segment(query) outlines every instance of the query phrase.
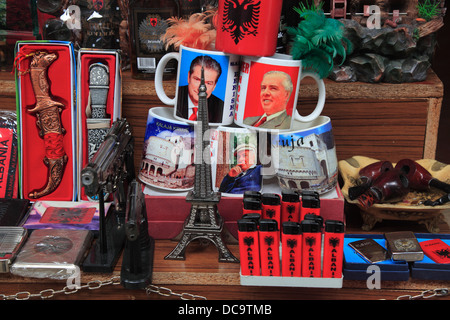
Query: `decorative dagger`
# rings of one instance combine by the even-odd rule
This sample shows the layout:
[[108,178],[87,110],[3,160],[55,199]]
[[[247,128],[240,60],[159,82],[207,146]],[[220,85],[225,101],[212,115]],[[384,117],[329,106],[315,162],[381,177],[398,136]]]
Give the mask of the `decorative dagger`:
[[49,66],[57,59],[57,55],[53,53],[41,52],[36,52],[34,55],[30,65],[30,74],[32,85],[36,99],[36,106],[32,109],[27,111],[37,116],[36,124],[40,130],[39,135],[44,139],[45,155],[43,162],[48,168],[48,179],[44,188],[40,190],[34,190],[29,193],[29,197],[35,199],[42,197],[51,193],[57,188],[61,181],[68,158],[65,152],[63,142],[63,137],[66,131],[62,126],[60,114],[64,106],[63,104],[53,100],[49,94],[49,84],[47,78],[47,71]]

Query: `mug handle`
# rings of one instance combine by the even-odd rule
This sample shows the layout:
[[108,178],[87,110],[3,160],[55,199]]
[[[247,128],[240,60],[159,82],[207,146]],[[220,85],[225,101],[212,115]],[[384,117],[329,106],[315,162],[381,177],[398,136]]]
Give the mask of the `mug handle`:
[[293,114],[295,119],[301,122],[309,122],[314,120],[318,117],[319,117],[324,107],[325,103],[326,91],[324,81],[317,74],[309,72],[302,72],[300,79],[300,82],[304,77],[309,77],[313,78],[316,82],[318,86],[319,94],[318,101],[316,107],[312,113],[307,116],[301,116],[298,112],[297,108],[295,108],[295,112]]
[[176,103],[176,97],[172,98],[174,99],[169,98],[165,92],[163,85],[163,78],[164,70],[168,62],[172,59],[176,59],[180,64],[180,54],[177,52],[168,53],[161,58],[157,65],[154,82],[155,84],[155,90],[159,99],[165,104],[174,106]]

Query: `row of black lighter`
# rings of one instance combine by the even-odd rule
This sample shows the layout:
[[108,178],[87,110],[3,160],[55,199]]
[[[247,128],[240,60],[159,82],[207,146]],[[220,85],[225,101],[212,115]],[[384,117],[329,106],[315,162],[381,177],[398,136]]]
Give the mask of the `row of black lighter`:
[[306,215],[302,222],[286,221],[282,223],[281,238],[277,221],[270,219],[260,219],[257,213],[250,213],[244,215],[238,222],[238,228],[241,270],[241,276],[268,276],[340,278],[342,274],[343,244],[344,238],[344,222],[333,220],[327,220],[324,225],[322,219],[312,214]]
[[320,216],[320,202],[319,193],[312,191],[304,191],[300,194],[291,190],[284,190],[281,195],[274,193],[261,193],[253,191],[245,192],[243,199],[243,214],[254,213],[259,213],[263,219],[271,219],[277,221],[278,225],[281,225],[282,223],[287,221],[300,222],[304,220],[305,215],[310,214]]

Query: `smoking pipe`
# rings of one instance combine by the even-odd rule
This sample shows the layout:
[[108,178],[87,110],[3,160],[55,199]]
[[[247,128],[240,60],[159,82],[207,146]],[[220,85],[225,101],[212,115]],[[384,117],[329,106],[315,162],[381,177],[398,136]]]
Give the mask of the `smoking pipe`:
[[417,191],[426,191],[430,189],[430,187],[434,187],[443,191],[450,194],[450,185],[432,177],[432,175],[422,166],[416,162],[412,160],[408,159],[403,159],[398,162],[395,167],[397,169],[405,175],[408,179],[410,188]]
[[360,169],[359,174],[359,179],[362,184],[348,188],[348,195],[351,200],[358,198],[362,194],[369,189],[373,181],[383,173],[393,169],[392,163],[388,161],[379,161],[374,163],[373,163],[364,167]]
[[423,202],[424,205],[433,206],[440,205],[448,202],[450,195],[450,185],[435,178],[422,166],[416,162],[412,160],[408,159],[402,159],[396,164],[395,168],[402,172],[409,180],[409,185],[410,189],[418,191],[426,191],[430,189],[430,187],[434,187],[443,191],[448,194],[435,201],[431,200],[427,200]]
[[358,197],[359,203],[367,209],[368,208],[377,203],[391,203],[400,201],[409,191],[409,182],[407,178],[403,173],[398,170],[394,168],[394,169],[386,171],[376,178],[368,189],[368,190]]

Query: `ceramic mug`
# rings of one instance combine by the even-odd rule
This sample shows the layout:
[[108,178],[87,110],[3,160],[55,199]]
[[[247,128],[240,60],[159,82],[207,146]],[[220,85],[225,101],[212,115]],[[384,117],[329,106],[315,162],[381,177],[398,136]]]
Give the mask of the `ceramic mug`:
[[335,188],[338,176],[338,165],[335,144],[330,117],[324,116],[319,116],[318,118],[308,123],[304,123],[295,121],[291,130],[287,132],[281,132],[272,135],[271,144],[271,155],[277,179],[282,190],[292,190],[299,191],[308,190],[315,191],[322,194]]
[[244,128],[221,126],[211,130],[211,163],[212,171],[213,189],[223,194],[234,195],[241,195],[246,191],[261,191],[263,179],[262,176],[262,168],[258,158],[258,136],[256,131]]
[[[156,70],[155,79],[155,87],[157,95],[162,102],[167,105],[174,106],[174,117],[180,120],[193,124],[197,121],[196,114],[198,103],[198,90],[200,85],[201,75],[201,70],[203,65],[207,97],[209,124],[213,126],[232,124],[233,120],[235,100],[237,85],[236,81],[239,73],[239,56],[227,54],[222,52],[196,49],[180,46],[179,52],[172,52],[165,55],[159,62]],[[175,97],[169,98],[164,89],[163,71],[166,64],[172,59],[176,59],[178,63]]]
[[276,49],[283,1],[277,0],[247,0],[243,1],[227,0],[219,0],[218,8],[216,41],[215,45],[217,50],[243,56],[271,56],[275,53]]
[[[319,117],[323,109],[325,102],[326,91],[324,82],[317,74],[309,72],[303,72],[301,60],[293,60],[292,56],[283,54],[276,54],[271,57],[242,57],[238,89],[236,98],[235,115],[234,122],[239,126],[251,128],[261,131],[268,131],[273,130],[286,131],[290,129],[293,123],[294,119],[302,122],[309,122]],[[305,116],[300,115],[297,109],[297,103],[300,84],[301,80],[306,77],[312,77],[316,82],[318,86],[318,101],[314,110],[309,115]]]
[[145,134],[142,159],[138,177],[143,183],[160,189],[180,191],[192,189],[194,184],[195,169],[194,164],[194,127],[173,117],[173,108],[169,107],[154,107],[149,109]]

